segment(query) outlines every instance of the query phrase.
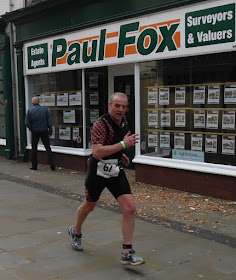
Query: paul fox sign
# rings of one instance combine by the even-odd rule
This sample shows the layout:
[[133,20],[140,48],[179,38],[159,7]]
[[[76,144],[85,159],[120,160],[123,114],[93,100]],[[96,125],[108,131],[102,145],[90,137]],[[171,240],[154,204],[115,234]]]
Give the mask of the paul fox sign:
[[[55,67],[64,57],[64,61],[69,65],[81,63],[88,63],[96,61],[102,61],[107,58],[111,57],[115,57],[119,59],[131,54],[139,54],[144,56],[149,55],[154,52],[155,53],[163,52],[166,48],[170,51],[176,50],[178,45],[177,38],[174,38],[179,24],[178,22],[168,22],[160,26],[154,25],[156,26],[140,27],[140,22],[133,22],[133,23],[121,25],[119,32],[114,34],[108,33],[106,29],[101,29],[99,36],[95,36],[98,38],[89,38],[91,42],[91,46],[89,46],[89,40],[87,39],[69,42],[65,38],[58,39],[53,41],[52,50],[52,66]],[[117,37],[117,42],[109,44],[107,39],[112,36]]]
[[[201,54],[217,51],[219,48],[213,47],[209,50],[208,45],[216,45],[235,42],[235,1],[219,0],[221,1],[210,1],[202,6],[197,5],[186,8],[174,10],[166,13],[154,14],[140,18],[116,23],[87,30],[83,30],[61,36],[26,44],[24,47],[26,61],[26,74],[42,73],[43,72],[67,70],[98,66],[132,62],[136,62],[188,55]],[[234,45],[227,45],[227,50],[231,50]]]
[[[54,38],[51,43],[47,43],[39,44],[27,47],[28,61],[28,69],[34,69],[52,66],[54,68],[63,65],[71,66],[75,65],[79,66],[102,62],[107,63],[113,59],[119,60],[124,59],[127,61],[127,56],[141,56],[146,57],[150,55],[154,56],[159,53],[163,53],[165,50],[170,51],[176,51],[180,46],[180,32],[178,29],[180,23],[179,19],[162,22],[153,22],[145,26],[141,25],[140,21],[133,21],[135,22],[120,25],[119,30],[111,32],[109,32],[109,28],[104,28],[99,31],[99,33],[93,32],[90,31],[91,36],[87,37],[83,37],[83,33],[75,39],[68,37]],[[50,57],[47,59],[48,53]],[[50,66],[48,63],[50,60]]]

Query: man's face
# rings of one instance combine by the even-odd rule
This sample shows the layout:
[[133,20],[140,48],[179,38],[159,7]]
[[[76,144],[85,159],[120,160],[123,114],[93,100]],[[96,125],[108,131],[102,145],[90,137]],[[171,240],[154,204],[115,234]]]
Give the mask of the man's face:
[[120,125],[121,121],[125,114],[127,110],[128,101],[126,97],[119,96],[115,96],[110,104],[110,102],[109,101],[108,105],[110,113],[110,115],[114,122]]

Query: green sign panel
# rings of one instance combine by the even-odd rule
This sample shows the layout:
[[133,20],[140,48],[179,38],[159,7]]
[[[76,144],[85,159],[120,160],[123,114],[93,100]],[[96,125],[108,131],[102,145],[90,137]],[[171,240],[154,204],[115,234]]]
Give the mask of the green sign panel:
[[202,46],[211,45],[222,43],[233,42],[235,41],[235,4],[233,3],[231,4],[225,5],[207,9],[188,13],[185,16],[185,31],[186,39],[185,44],[187,48]]
[[44,67],[48,67],[48,44],[46,43],[38,45],[28,47],[27,52],[28,50],[28,69],[35,69]]

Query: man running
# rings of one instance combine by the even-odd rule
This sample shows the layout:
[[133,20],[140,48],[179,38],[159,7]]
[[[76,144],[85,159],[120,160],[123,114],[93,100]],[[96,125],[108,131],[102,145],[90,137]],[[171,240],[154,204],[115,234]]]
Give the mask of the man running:
[[121,166],[122,163],[127,166],[129,165],[129,158],[123,153],[125,149],[135,146],[139,139],[137,134],[131,134],[128,130],[125,114],[127,110],[128,102],[127,96],[123,93],[116,92],[112,95],[108,103],[109,113],[102,116],[94,123],[92,131],[92,156],[89,158],[87,176],[85,182],[85,199],[83,203],[78,209],[76,215],[76,220],[75,225],[70,227],[68,231],[71,237],[71,245],[74,249],[79,251],[83,250],[81,242],[82,233],[81,232],[83,223],[90,212],[93,211],[100,196],[105,187],[107,187],[119,204],[123,213],[122,227],[123,243],[123,250],[121,256],[121,264],[139,265],[145,263],[144,259],[135,255],[135,252],[132,247],[132,243],[135,221],[135,216],[136,208],[129,184],[124,171]]

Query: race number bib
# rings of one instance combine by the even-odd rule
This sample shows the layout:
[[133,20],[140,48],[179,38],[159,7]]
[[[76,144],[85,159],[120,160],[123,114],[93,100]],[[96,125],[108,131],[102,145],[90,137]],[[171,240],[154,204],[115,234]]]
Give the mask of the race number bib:
[[101,158],[97,164],[97,175],[105,178],[116,177],[119,175],[120,169],[118,163],[118,159],[115,159],[101,160]]

